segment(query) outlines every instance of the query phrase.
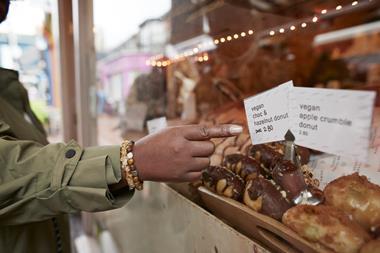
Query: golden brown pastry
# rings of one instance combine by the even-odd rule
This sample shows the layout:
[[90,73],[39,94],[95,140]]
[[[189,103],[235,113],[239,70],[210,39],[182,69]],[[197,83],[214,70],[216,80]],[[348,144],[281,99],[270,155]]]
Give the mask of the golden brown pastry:
[[225,167],[233,172],[238,175],[247,182],[249,180],[257,178],[259,176],[262,169],[260,165],[257,161],[250,157],[240,154],[233,154],[225,156],[223,164]]
[[262,213],[271,217],[278,220],[281,220],[283,213],[293,205],[286,199],[286,193],[277,189],[270,181],[259,176],[258,178],[248,181],[244,193],[243,202],[252,209],[258,212]]
[[371,239],[369,235],[361,226],[349,219],[347,215],[333,207],[322,205],[317,206],[303,205],[299,205],[289,209],[283,216],[282,222],[301,236],[312,242],[318,243],[327,248],[337,253],[357,253],[363,245]]
[[331,182],[326,186],[324,191],[326,202],[326,204],[333,206],[343,211],[352,216],[355,221],[356,221],[368,231],[374,232],[375,228],[380,225],[380,186],[370,183],[365,176],[361,176],[357,173],[350,175],[341,177]]
[[373,240],[367,243],[361,248],[360,253],[380,253],[380,239],[376,239],[378,240]]
[[240,200],[243,194],[244,188],[244,181],[240,177],[236,175],[232,172],[223,167],[215,166],[210,166],[202,172],[202,182],[206,187],[220,195],[231,198],[236,200]]

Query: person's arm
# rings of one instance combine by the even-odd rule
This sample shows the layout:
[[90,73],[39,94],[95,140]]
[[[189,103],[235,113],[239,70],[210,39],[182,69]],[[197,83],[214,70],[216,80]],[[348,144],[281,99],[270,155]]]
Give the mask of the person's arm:
[[[7,131],[5,124],[1,125],[0,121],[0,149],[0,225],[14,225],[47,219],[60,213],[70,213],[80,211],[102,211],[120,207],[134,194],[128,188],[121,176],[120,161],[120,146],[102,147],[96,147],[83,149],[73,141],[67,144],[51,144],[44,146],[32,141],[23,141],[4,135]],[[208,128],[199,126],[188,126],[168,128],[155,134],[150,135],[136,142],[134,150],[135,165],[139,174],[140,179],[146,181],[173,182],[193,181],[200,178],[202,169],[208,166],[210,162],[209,156],[214,152],[214,145],[208,139],[216,137],[226,137],[239,134],[243,128],[238,126],[224,125],[224,126]]]
[[[78,144],[72,141],[67,144],[51,144],[44,146],[32,141],[23,141],[3,135],[0,139],[0,225],[14,225],[44,220],[61,213],[71,213],[79,211],[102,211],[120,207],[130,199],[134,191],[123,190],[123,194],[113,195],[109,189],[108,185],[113,185],[122,182],[119,158],[119,146],[99,147],[82,149]],[[0,122],[0,128],[6,128],[5,124]]]

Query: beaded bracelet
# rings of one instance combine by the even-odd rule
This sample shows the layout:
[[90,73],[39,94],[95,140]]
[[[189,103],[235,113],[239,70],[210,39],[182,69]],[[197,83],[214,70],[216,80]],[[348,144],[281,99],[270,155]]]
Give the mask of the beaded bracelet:
[[143,181],[139,179],[138,174],[138,173],[134,164],[134,156],[133,151],[134,143],[133,141],[125,140],[122,144],[120,150],[120,157],[122,172],[130,190],[134,189],[141,190],[143,189]]

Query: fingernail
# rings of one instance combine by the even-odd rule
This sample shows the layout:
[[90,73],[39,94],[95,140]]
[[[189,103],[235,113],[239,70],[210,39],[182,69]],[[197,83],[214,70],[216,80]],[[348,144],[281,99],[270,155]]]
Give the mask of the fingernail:
[[231,125],[229,130],[231,134],[236,135],[242,133],[243,129],[243,127],[238,125]]

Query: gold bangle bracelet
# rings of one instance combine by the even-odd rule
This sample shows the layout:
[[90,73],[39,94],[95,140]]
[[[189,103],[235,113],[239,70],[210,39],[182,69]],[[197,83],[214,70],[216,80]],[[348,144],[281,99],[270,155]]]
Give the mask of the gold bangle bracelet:
[[123,177],[128,185],[130,190],[134,189],[141,190],[143,189],[143,181],[138,177],[138,173],[134,164],[134,154],[133,152],[134,142],[129,140],[124,140],[122,143],[120,150],[120,159],[122,172],[124,177]]

